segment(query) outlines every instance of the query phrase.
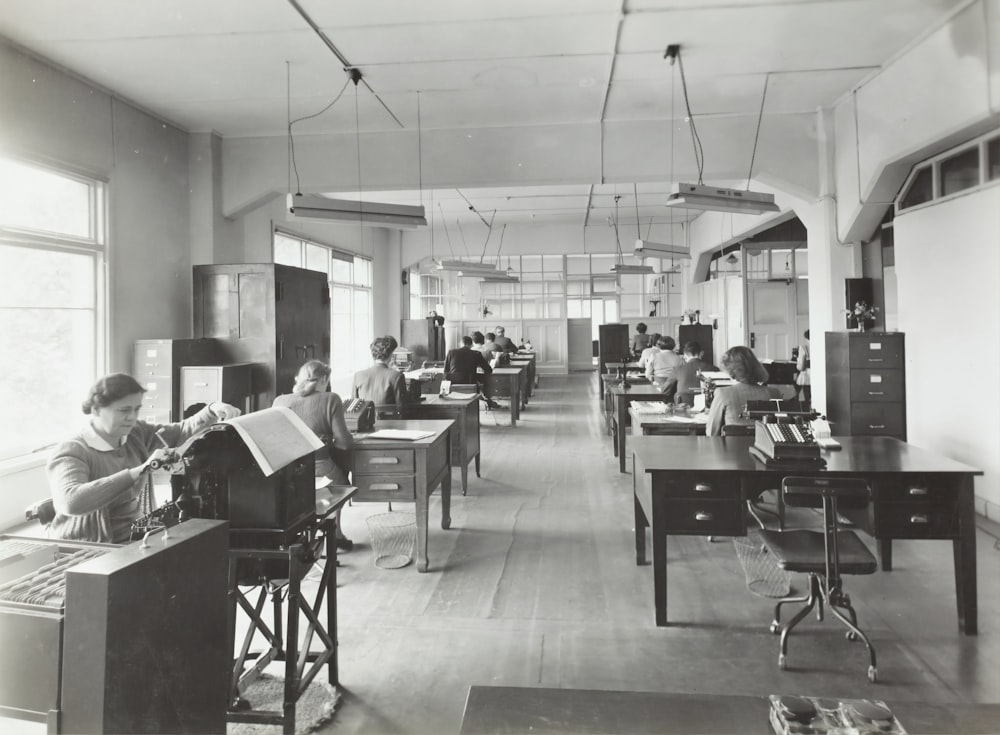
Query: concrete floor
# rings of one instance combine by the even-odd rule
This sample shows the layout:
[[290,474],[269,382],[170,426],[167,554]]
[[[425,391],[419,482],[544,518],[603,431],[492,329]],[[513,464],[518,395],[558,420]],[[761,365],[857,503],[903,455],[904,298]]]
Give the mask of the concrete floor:
[[515,430],[505,426],[507,413],[482,413],[482,478],[472,477],[468,497],[452,496],[452,530],[441,531],[439,501],[431,503],[430,572],[419,575],[413,565],[397,570],[375,569],[364,518],[386,510],[385,504],[358,504],[344,510],[343,523],[356,548],[341,557],[339,596],[342,702],[324,733],[459,733],[469,685],[541,686],[586,689],[762,695],[784,693],[950,703],[997,701],[1000,689],[1000,642],[995,613],[1000,607],[1000,557],[993,527],[983,526],[978,539],[980,635],[968,638],[958,633],[949,542],[896,542],[894,572],[847,578],[847,588],[878,651],[880,682],[868,684],[863,646],[846,642],[840,625],[808,618],[791,640],[788,672],[777,669],[777,638],[768,633],[772,604],[748,591],[731,542],[686,537],[669,542],[671,627],[658,629],[653,624],[651,567],[634,565],[631,475],[621,475],[604,428],[593,374],[541,377],[541,384]]

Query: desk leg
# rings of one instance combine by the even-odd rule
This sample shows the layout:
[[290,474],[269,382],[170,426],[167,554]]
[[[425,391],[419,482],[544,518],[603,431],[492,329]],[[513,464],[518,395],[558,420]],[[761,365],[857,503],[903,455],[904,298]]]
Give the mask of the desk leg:
[[[642,509],[634,488],[633,492],[634,508],[634,523],[635,541],[636,561],[637,565],[646,565],[646,545],[645,541],[646,533],[649,524]],[[635,484],[635,473],[633,469],[633,484]]]
[[[876,554],[882,571],[888,572],[892,571],[893,563],[893,558],[892,539],[876,539]],[[782,520],[782,528],[783,526],[783,518]]]
[[620,472],[626,474],[626,441],[627,413],[628,403],[624,398],[620,396],[617,401],[617,444]]
[[475,456],[475,472],[477,477],[481,477],[480,471],[481,467],[481,455],[478,451]]
[[283,735],[295,735],[296,706],[299,693],[298,664],[298,635],[300,580],[304,573],[301,556],[303,552],[302,546],[294,545],[288,549],[289,557],[289,570],[288,593],[286,602],[288,611],[285,647],[284,697],[283,708]]
[[520,414],[520,402],[521,400],[519,384],[519,380],[512,380],[511,393],[511,421],[512,427],[515,426]]
[[450,507],[451,493],[451,474],[450,469],[441,480],[441,496],[442,514],[441,527],[446,530],[451,527]]
[[428,568],[428,512],[429,498],[432,488],[418,488],[416,495],[415,504],[417,535],[416,545],[417,559],[417,568],[419,572],[426,572]]
[[658,523],[658,518],[660,511],[657,505],[656,495],[652,498],[653,516],[651,520],[652,530],[653,564],[654,586],[655,622],[657,626],[667,626],[667,537],[662,525],[662,520]]
[[610,422],[613,447],[613,453],[615,457],[619,457],[618,440],[618,433],[617,418],[612,415]]
[[953,540],[953,551],[957,609],[960,632],[970,636],[978,634],[976,531],[972,476],[962,476],[958,495],[959,537]]
[[325,543],[326,549],[325,570],[328,569],[329,580],[326,592],[327,631],[333,642],[333,650],[328,665],[328,678],[330,685],[339,686],[339,665],[338,654],[339,644],[337,598],[337,554],[336,537],[337,521],[332,519],[324,522]]
[[463,496],[467,495],[468,481],[468,464],[469,458],[465,456],[464,448],[459,458],[460,466],[462,489],[462,494]]

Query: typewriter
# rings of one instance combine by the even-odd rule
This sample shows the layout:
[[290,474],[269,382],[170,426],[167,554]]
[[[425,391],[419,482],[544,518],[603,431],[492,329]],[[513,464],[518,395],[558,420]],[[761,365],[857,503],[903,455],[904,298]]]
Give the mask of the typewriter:
[[375,404],[371,401],[363,400],[359,398],[355,398],[346,402],[345,407],[345,417],[348,428],[352,433],[364,433],[371,432],[374,427],[376,416]]
[[809,421],[817,415],[813,412],[802,410],[798,402],[775,400],[771,401],[751,401],[747,403],[745,417],[755,419],[754,443],[751,449],[751,454],[769,466],[798,465],[825,466],[820,447],[813,434]]

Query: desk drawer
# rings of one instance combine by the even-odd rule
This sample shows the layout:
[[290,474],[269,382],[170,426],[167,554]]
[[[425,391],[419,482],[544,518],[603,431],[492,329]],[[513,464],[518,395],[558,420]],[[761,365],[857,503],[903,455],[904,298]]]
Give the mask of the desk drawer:
[[859,368],[883,369],[888,368],[902,368],[903,338],[902,334],[876,333],[862,335],[851,335],[850,342],[850,368]]
[[943,506],[956,507],[958,502],[958,483],[962,477],[956,475],[952,477],[929,474],[927,475],[916,474],[896,477],[878,482],[878,500],[895,503],[925,502],[939,507]]
[[662,492],[670,498],[706,499],[710,500],[731,499],[741,502],[741,492],[739,479],[731,474],[722,472],[705,472],[693,473],[670,473],[665,479],[665,485],[662,489],[657,487],[657,492]]
[[883,401],[900,402],[904,400],[904,389],[903,372],[899,370],[880,370],[856,369],[851,371],[850,379],[851,385],[851,400],[859,402],[872,401]]
[[959,526],[957,510],[951,505],[942,505],[928,501],[916,502],[886,503],[876,504],[876,517],[875,524],[876,536],[883,538],[907,539],[954,538],[958,536]]
[[667,499],[666,504],[666,518],[665,529],[667,533],[682,534],[686,533],[698,535],[727,535],[738,536],[744,534],[744,516],[742,503],[738,500],[685,500]]
[[413,476],[401,475],[359,475],[356,471],[353,477],[353,484],[359,488],[354,500],[365,501],[392,501],[411,502],[415,500],[415,480]]
[[414,450],[410,449],[381,449],[355,448],[353,456],[353,466],[355,474],[370,474],[401,473],[413,472],[415,467]]
[[216,367],[203,368],[193,367],[182,367],[181,372],[181,398],[183,407],[200,402],[208,403],[221,400],[221,391],[222,373],[220,369]]
[[905,432],[903,403],[887,402],[872,402],[868,403],[851,403],[851,435],[902,436]]

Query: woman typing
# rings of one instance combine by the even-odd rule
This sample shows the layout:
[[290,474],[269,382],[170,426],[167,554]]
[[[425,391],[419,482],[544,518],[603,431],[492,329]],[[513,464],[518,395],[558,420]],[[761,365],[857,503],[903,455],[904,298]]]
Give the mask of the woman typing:
[[749,424],[754,422],[743,417],[748,401],[769,400],[777,396],[777,392],[762,384],[769,380],[769,375],[751,350],[744,346],[737,346],[729,349],[722,357],[722,366],[736,384],[716,388],[709,413],[706,432],[709,436],[722,434],[722,426],[728,424]]
[[144,388],[130,375],[115,373],[99,379],[91,388],[81,407],[88,421],[75,436],[57,446],[47,464],[47,474],[56,513],[49,530],[60,538],[98,542],[124,543],[130,540],[131,525],[142,513],[152,509],[153,502],[150,472],[154,465],[171,458],[173,448],[212,423],[241,415],[239,409],[224,403],[214,402],[183,422],[158,425],[138,420]]

